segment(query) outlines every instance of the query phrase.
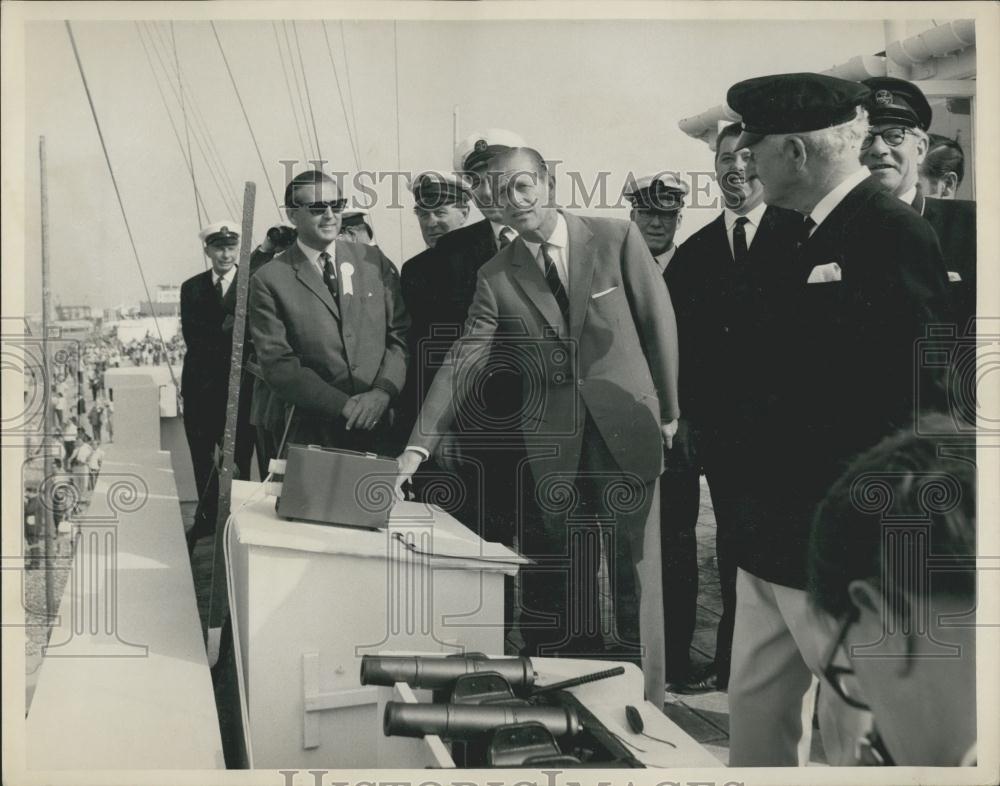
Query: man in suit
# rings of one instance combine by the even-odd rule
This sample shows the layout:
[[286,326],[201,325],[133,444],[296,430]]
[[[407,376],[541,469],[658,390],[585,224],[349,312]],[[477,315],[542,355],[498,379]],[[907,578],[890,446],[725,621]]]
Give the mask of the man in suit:
[[[391,414],[390,406],[403,387],[407,363],[406,332],[409,326],[395,267],[376,247],[336,240],[340,230],[340,216],[345,204],[335,180],[319,170],[309,170],[294,177],[286,188],[285,203],[288,219],[297,231],[296,241],[253,276],[250,288],[250,329],[263,378],[273,394],[286,405],[289,420],[287,441],[371,452],[386,451]],[[282,434],[275,433],[275,445],[280,443]]]
[[958,141],[942,135],[928,132],[928,149],[920,168],[917,180],[921,192],[927,197],[939,199],[955,199],[957,191],[964,179],[965,167],[965,154]]
[[[410,331],[411,372],[407,378],[399,435],[401,448],[416,422],[416,416],[442,359],[461,331],[475,291],[477,273],[481,266],[516,237],[516,231],[504,223],[503,210],[494,201],[487,169],[494,155],[525,144],[519,135],[507,130],[494,128],[473,132],[455,147],[454,169],[462,179],[449,184],[415,181],[421,195],[426,189],[428,201],[457,200],[469,194],[485,218],[435,237],[435,244],[406,262],[401,273],[402,293],[413,322]],[[431,493],[434,501],[487,540],[512,544],[515,510],[515,468],[523,453],[510,427],[519,409],[521,379],[502,359],[485,365],[480,397],[463,412],[460,421],[468,427],[448,435],[439,453],[419,469],[412,486],[421,500]],[[505,609],[512,615],[515,606],[511,595]]]
[[[668,688],[678,694],[728,689],[736,602],[736,554],[733,540],[739,527],[747,466],[759,460],[759,445],[746,432],[759,417],[756,403],[762,400],[756,366],[760,343],[766,341],[765,324],[772,310],[766,299],[769,279],[791,262],[799,236],[801,217],[792,211],[764,204],[762,185],[752,170],[748,171],[749,150],[735,148],[742,126],[731,123],[718,136],[714,165],[724,204],[721,215],[687,239],[664,274],[677,314],[682,367],[680,383],[682,412],[677,444],[668,459],[668,471],[661,480],[661,516],[665,524],[663,537],[665,610],[683,622],[675,649],[667,636],[668,663],[676,664],[676,682]],[[698,469],[706,474],[716,519],[716,554],[723,610],[717,629],[714,660],[702,674],[690,672],[688,654],[694,626],[698,582],[694,534],[699,504]],[[681,457],[687,458],[688,471],[668,472],[671,464],[681,465]]]
[[928,198],[919,184],[920,169],[926,161],[929,142],[927,132],[932,121],[932,108],[920,88],[912,82],[890,77],[877,77],[863,82],[873,91],[867,106],[872,127],[862,144],[861,160],[897,197],[909,204],[932,225],[940,243],[948,282],[949,300],[960,336],[976,313],[976,202],[961,200]]
[[[184,402],[184,427],[190,450],[199,499],[203,498],[208,488],[216,447],[221,445],[225,425],[232,343],[232,328],[236,302],[236,281],[239,240],[238,224],[231,220],[212,223],[199,232],[206,256],[211,260],[211,268],[184,281],[181,287],[181,328],[186,347],[182,370],[181,391]],[[252,390],[251,384],[246,378],[241,386],[235,451],[236,463],[241,478],[248,479],[254,442],[253,430],[249,420]]]
[[[939,248],[930,226],[891,194],[859,163],[858,154],[869,125],[863,105],[870,92],[864,85],[817,74],[781,74],[742,81],[728,90],[727,103],[742,116],[743,132],[735,145],[750,148],[767,204],[792,209],[805,216],[799,253],[777,284],[771,309],[781,312],[767,343],[758,349],[757,375],[770,380],[770,397],[754,402],[762,459],[746,468],[750,479],[737,538],[737,601],[730,684],[730,764],[734,766],[793,766],[807,763],[815,682],[822,674],[817,636],[806,615],[805,570],[809,528],[816,507],[849,460],[913,417],[914,345],[942,312],[945,284]],[[820,728],[829,764],[846,764],[867,720],[828,689],[819,694]]]
[[[571,654],[591,657],[616,656],[642,658],[648,698],[657,703],[663,700],[662,617],[656,484],[662,470],[664,441],[670,445],[677,426],[677,347],[670,299],[638,229],[628,222],[573,216],[554,207],[554,181],[539,153],[529,148],[516,148],[495,156],[490,165],[505,223],[513,225],[520,237],[480,269],[463,336],[453,345],[426,398],[406,451],[399,457],[398,490],[437,447],[470,394],[477,366],[494,347],[508,352],[523,364],[523,402],[518,425],[527,456],[518,497],[526,503],[518,529],[522,551],[539,562],[521,573],[523,612],[541,616],[521,621],[527,655]],[[602,635],[596,578],[602,549],[607,555],[617,629]]]

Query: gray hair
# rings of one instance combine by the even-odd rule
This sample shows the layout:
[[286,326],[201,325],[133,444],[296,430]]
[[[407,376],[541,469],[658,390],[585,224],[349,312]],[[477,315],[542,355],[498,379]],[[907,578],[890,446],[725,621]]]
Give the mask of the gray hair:
[[[845,123],[828,128],[795,134],[802,139],[808,156],[825,161],[836,161],[852,158],[856,160],[859,156],[861,143],[868,131],[869,125],[868,112],[862,107],[858,107],[855,118]],[[793,134],[784,134],[779,137],[779,144],[785,138]]]

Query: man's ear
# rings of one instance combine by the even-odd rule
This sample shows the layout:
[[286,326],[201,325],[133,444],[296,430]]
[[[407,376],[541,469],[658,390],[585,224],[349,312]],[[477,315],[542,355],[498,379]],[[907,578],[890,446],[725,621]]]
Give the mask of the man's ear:
[[787,154],[792,162],[796,170],[801,170],[805,165],[808,158],[804,141],[801,137],[792,135],[785,138],[782,144],[783,152]]
[[939,186],[940,198],[953,198],[956,196],[958,187],[958,175],[954,172],[948,172],[941,178]]
[[848,594],[854,606],[861,612],[867,612],[872,614],[881,615],[885,609],[885,600],[880,591],[867,581],[862,579],[854,579],[848,586]]
[[297,227],[296,211],[295,208],[285,207],[285,213],[288,220],[293,226]]

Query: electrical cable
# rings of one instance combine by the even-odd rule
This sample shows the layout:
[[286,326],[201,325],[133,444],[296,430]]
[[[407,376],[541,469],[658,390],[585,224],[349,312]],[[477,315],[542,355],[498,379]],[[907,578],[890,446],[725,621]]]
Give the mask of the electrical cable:
[[[65,25],[86,95],[106,163],[122,216],[127,234],[135,259],[142,283],[148,302],[152,303],[152,299],[139,256],[135,241],[124,206],[120,190],[114,172],[110,157],[84,70],[70,22],[65,19]],[[155,327],[162,346],[166,352],[166,344],[154,309],[153,318]],[[180,395],[180,387],[171,365],[167,364],[171,379],[178,396]]]
[[401,532],[392,533],[392,538],[400,542],[403,547],[412,553],[423,556],[427,556],[437,558],[463,560],[480,562],[492,564],[523,565],[524,561],[517,561],[479,557],[472,555],[463,555],[423,551],[405,540]]

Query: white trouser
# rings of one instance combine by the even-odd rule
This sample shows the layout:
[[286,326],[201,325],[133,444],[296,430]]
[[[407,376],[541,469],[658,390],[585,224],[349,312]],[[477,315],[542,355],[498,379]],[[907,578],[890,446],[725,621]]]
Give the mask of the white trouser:
[[[804,591],[765,581],[739,568],[737,576],[737,598],[731,674],[728,693],[730,710],[730,766],[804,766],[808,764],[812,733],[812,718],[819,678],[824,665],[820,660],[827,654],[814,626],[807,616],[807,595]],[[851,764],[856,740],[867,732],[871,715],[848,706],[827,684],[819,692],[819,713],[820,731],[828,763],[834,766]]]

